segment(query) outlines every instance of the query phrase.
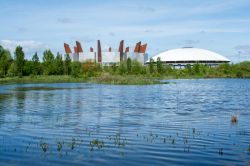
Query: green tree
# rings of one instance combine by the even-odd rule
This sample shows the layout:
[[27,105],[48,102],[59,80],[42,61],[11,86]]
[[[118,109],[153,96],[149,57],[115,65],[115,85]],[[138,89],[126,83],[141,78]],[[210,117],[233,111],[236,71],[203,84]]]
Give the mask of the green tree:
[[141,64],[137,61],[133,61],[132,64],[132,73],[137,75],[142,73],[143,68]]
[[198,63],[194,65],[193,68],[194,74],[200,74],[200,65]]
[[1,45],[0,48],[0,77],[4,77],[7,73],[9,66],[10,68],[12,58],[11,57],[10,52],[2,47]]
[[103,70],[103,66],[99,63],[95,63],[96,72],[102,72]]
[[102,72],[103,70],[103,68],[101,64],[94,62],[90,60],[88,60],[82,63],[81,64],[82,67],[81,70],[82,68],[81,72],[87,76],[90,77],[95,76]]
[[154,73],[154,62],[153,58],[150,58],[149,66],[149,70],[151,74]]
[[130,73],[131,73],[132,69],[132,63],[131,58],[128,58],[127,61],[127,72]]
[[16,75],[17,71],[16,66],[14,62],[12,62],[8,70],[7,75],[7,76],[12,77]]
[[159,56],[157,59],[157,71],[160,75],[163,71],[163,67],[162,62]]
[[123,62],[120,62],[118,69],[119,70],[119,74],[125,74],[127,72],[126,65],[125,61],[121,61]]
[[58,52],[57,55],[55,59],[55,74],[59,75],[63,75],[64,71],[64,64],[62,58],[62,54],[61,56]]
[[113,73],[116,73],[117,69],[117,67],[115,63],[113,64],[112,64],[111,68]]
[[32,60],[32,66],[33,70],[32,74],[36,75],[40,74],[41,68],[40,70],[40,65],[39,58],[37,54],[37,52],[33,55]]
[[164,69],[166,74],[171,75],[174,71],[171,65],[165,65],[165,69]]
[[[201,64],[200,65],[200,72],[203,76],[208,74],[209,67],[207,65]],[[230,71],[231,70],[227,71],[230,72]],[[229,67],[230,69],[230,66]],[[227,74],[228,74],[228,73],[227,72]]]
[[17,73],[18,76],[22,76],[23,74],[24,65],[25,61],[25,56],[21,46],[17,46],[14,53],[15,55],[15,61]]
[[55,59],[53,54],[50,50],[46,50],[43,54],[43,58],[44,72],[45,75],[51,75],[55,74],[55,70],[54,63]]
[[230,70],[231,66],[227,63],[223,63],[225,64],[221,64],[218,68],[222,73],[223,71],[223,74],[227,74],[226,75],[230,73],[231,72],[231,68]]
[[33,74],[33,62],[28,60],[25,60],[24,66],[23,69],[23,76],[28,76],[32,74]]
[[74,62],[73,61],[72,66],[71,76],[76,78],[80,76],[82,74],[81,69],[81,63],[79,62]]
[[192,73],[192,68],[190,64],[187,64],[186,67],[187,72],[190,76]]
[[69,75],[71,74],[71,59],[69,55],[67,53],[65,58],[64,65],[64,74]]

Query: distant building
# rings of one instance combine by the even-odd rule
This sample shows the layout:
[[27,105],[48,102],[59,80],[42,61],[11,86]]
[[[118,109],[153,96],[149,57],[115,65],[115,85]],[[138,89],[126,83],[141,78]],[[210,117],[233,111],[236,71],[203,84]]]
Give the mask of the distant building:
[[[152,57],[155,63],[159,57],[164,64],[167,64],[172,66],[175,68],[182,68],[187,66],[188,65],[192,66],[197,63],[206,65],[211,67],[216,66],[223,63],[228,63],[231,61],[230,60],[223,56],[214,52],[208,50],[190,47],[184,47],[182,48],[174,49],[166,51]],[[148,59],[146,63],[148,63],[151,61],[149,60]]]
[[76,41],[76,45],[74,48],[74,52],[72,52],[69,45],[65,43],[64,44],[65,51],[70,57],[74,62],[77,61],[83,62],[88,60],[91,61],[101,63],[101,64],[106,66],[119,63],[124,60],[127,60],[127,58],[131,58],[131,60],[137,60],[139,63],[144,64],[148,59],[148,55],[146,52],[147,44],[141,45],[141,42],[138,42],[135,47],[133,52],[130,52],[130,51],[129,47],[126,47],[124,52],[124,40],[121,41],[118,50],[116,51],[109,47],[108,51],[102,51],[101,47],[101,43],[99,39],[97,42],[97,48],[96,52],[91,46],[88,52],[84,52],[80,43],[81,42]]

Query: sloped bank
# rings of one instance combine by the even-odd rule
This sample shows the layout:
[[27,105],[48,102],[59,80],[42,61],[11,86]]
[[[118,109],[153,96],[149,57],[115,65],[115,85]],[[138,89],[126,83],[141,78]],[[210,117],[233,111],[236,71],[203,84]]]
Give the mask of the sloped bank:
[[73,77],[65,75],[59,76],[43,76],[25,76],[20,78],[18,77],[12,77],[0,78],[0,84],[10,84],[29,83],[71,83],[69,82],[76,83],[85,83],[83,82],[90,83],[104,84],[121,85],[143,85],[162,84],[166,84],[155,78],[137,75],[112,75],[107,73],[103,73],[103,74],[97,76],[91,77],[83,76],[85,75],[78,77]]

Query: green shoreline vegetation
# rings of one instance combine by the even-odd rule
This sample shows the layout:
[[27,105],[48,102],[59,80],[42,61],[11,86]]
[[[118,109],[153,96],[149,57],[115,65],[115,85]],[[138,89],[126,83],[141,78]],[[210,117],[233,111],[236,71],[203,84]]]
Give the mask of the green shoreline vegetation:
[[0,84],[23,83],[53,83],[76,82],[86,82],[104,84],[133,85],[164,84],[160,80],[169,79],[179,79],[208,78],[250,78],[250,62],[246,61],[235,64],[221,64],[220,66],[212,68],[201,64],[196,64],[192,67],[188,66],[184,69],[174,69],[168,65],[164,65],[159,58],[156,63],[151,59],[149,64],[144,66],[136,61],[131,61],[131,59],[124,61],[119,64],[110,66],[102,66],[98,63],[88,61],[80,63],[81,62],[71,62],[70,56],[66,56],[65,61],[58,52],[56,56],[49,50],[44,51],[42,61],[40,61],[37,53],[34,54],[31,60],[27,60],[21,46],[16,47],[13,58],[8,50],[0,46]]

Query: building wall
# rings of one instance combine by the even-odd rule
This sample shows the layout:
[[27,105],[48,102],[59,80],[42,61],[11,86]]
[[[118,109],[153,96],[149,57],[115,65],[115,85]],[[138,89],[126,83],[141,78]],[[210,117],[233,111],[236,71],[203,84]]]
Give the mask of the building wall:
[[79,53],[79,60],[80,62],[89,61],[89,60],[93,62],[97,61],[96,60],[96,53],[94,52],[90,52],[84,53],[86,52],[82,53]]
[[120,53],[118,52],[102,52],[102,64],[108,64],[106,65],[110,64],[119,63],[120,61]]
[[[82,62],[87,61],[89,60],[93,62],[97,62],[97,56],[96,52],[89,52],[85,53],[86,52],[82,53],[73,53],[69,54],[70,57],[73,62],[78,62],[78,61]],[[101,53],[102,57],[102,64],[105,65],[110,65],[115,63],[119,63],[120,61],[120,52],[103,52]],[[148,59],[148,54],[141,53],[129,52],[123,54],[123,60],[127,60],[127,58],[131,57],[131,60],[137,60],[139,63],[144,64]]]
[[139,63],[144,64],[145,64],[148,59],[148,54],[143,53],[129,52],[130,53],[126,53],[126,58],[130,58],[132,60],[137,60]]
[[78,62],[79,60],[79,55],[76,53],[73,53],[69,54],[70,57],[73,62]]

